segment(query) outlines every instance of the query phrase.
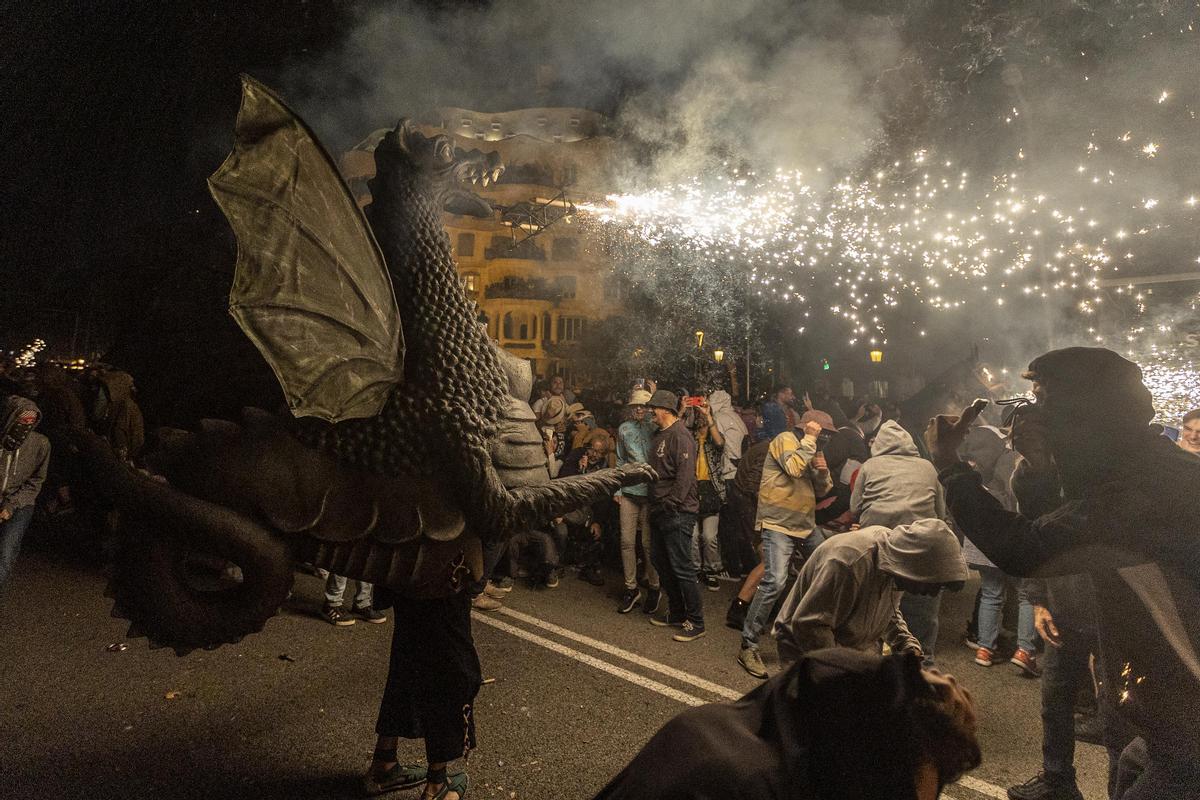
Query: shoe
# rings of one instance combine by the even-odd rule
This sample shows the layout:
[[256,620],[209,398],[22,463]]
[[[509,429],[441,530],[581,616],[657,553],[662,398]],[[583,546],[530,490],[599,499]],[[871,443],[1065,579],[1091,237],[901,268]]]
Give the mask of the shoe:
[[703,626],[696,626],[689,621],[684,621],[681,626],[682,630],[671,638],[678,642],[690,642],[695,640],[704,636],[706,632]]
[[489,586],[500,592],[504,593],[511,592],[514,586],[514,582],[513,578],[505,576],[489,582]]
[[446,783],[435,794],[431,796],[430,800],[444,800],[448,796],[450,792],[454,792],[461,800],[466,797],[467,789],[469,785],[469,778],[465,772],[447,773]]
[[705,573],[702,577],[703,582],[709,591],[719,591],[720,585],[718,578],[714,573]]
[[503,603],[499,600],[486,594],[481,594],[474,597],[471,602],[472,608],[478,610],[492,611],[502,607]]
[[382,612],[373,608],[372,606],[359,606],[353,608],[351,613],[355,615],[365,622],[375,624],[385,623],[388,617]]
[[501,588],[490,582],[485,585],[483,592],[486,596],[499,600],[503,600],[511,589],[506,590]]
[[752,647],[742,647],[737,658],[738,663],[751,675],[756,678],[763,679],[769,677],[764,663],[758,650]]
[[604,586],[604,579],[599,569],[595,567],[586,567],[581,569],[578,577],[583,580],[594,586]]
[[723,569],[712,574],[720,581],[741,581],[742,578],[731,574],[728,570]]
[[640,590],[635,589],[626,589],[622,594],[618,608],[618,613],[627,614],[631,612],[636,606],[638,602],[642,597]]
[[556,570],[551,570],[546,577],[544,582],[544,586],[551,589],[559,587],[559,577]]
[[326,621],[335,626],[342,627],[354,625],[356,620],[340,606],[325,605],[321,612],[321,617]]
[[981,646],[978,640],[978,636],[969,633],[964,636],[962,642],[965,647],[972,650],[978,650]]
[[650,615],[656,614],[660,609],[662,598],[662,594],[661,589],[649,588],[647,590],[643,604],[643,613]]
[[995,660],[995,653],[988,648],[980,646],[976,651],[974,660],[976,664],[984,667],[988,667],[992,666]]
[[725,623],[726,627],[739,631],[743,629],[749,605],[750,604],[735,596],[727,612]]
[[363,779],[364,792],[370,796],[382,794],[398,790],[414,788],[425,783],[427,776],[427,768],[423,765],[406,765],[397,763],[386,773],[377,777],[373,776],[369,773]]
[[1044,773],[1040,773],[1024,783],[1007,788],[1007,795],[1010,800],[1083,800],[1083,796],[1077,786],[1072,782],[1051,782]]
[[651,624],[658,627],[683,627],[685,621],[675,621],[671,620],[670,615],[668,614],[664,616],[653,616],[649,619]]
[[1028,652],[1022,649],[1017,649],[1010,660],[1010,663],[1022,669],[1025,674],[1031,677],[1038,677],[1042,674],[1034,654]]

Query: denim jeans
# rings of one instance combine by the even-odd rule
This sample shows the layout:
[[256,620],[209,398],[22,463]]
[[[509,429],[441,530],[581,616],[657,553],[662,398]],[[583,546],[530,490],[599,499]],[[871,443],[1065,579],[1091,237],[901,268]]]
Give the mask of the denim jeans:
[[15,510],[7,521],[0,523],[0,587],[4,586],[12,573],[20,548],[21,542],[34,514],[34,505],[29,505]]
[[[334,574],[325,569],[318,569],[319,575],[326,580],[325,595],[325,602],[328,606],[339,607],[343,604],[343,599],[348,581],[346,577]],[[372,584],[362,581],[358,581],[358,589],[353,602],[353,608],[371,607],[372,603],[372,595],[373,589]]]
[[1064,625],[1061,629],[1061,646],[1047,645],[1043,659],[1041,719],[1043,731],[1043,768],[1048,780],[1060,784],[1075,785],[1076,773],[1073,764],[1075,748],[1074,725],[1074,709],[1076,696],[1082,687],[1091,688],[1092,682],[1088,659],[1095,646],[1094,638]]
[[901,612],[911,632],[920,643],[927,665],[932,665],[939,631],[939,615],[942,596],[940,592],[934,596],[905,593],[900,604]]
[[698,518],[694,531],[691,557],[697,571],[720,572],[724,569],[718,536],[720,519],[718,513]]
[[825,536],[820,528],[816,528],[805,538],[795,537],[763,527],[762,533],[762,551],[764,574],[747,612],[742,633],[742,646],[757,648],[761,633],[771,622],[770,617],[776,602],[787,581],[789,564],[794,552],[799,549],[808,556],[824,541]]
[[[980,646],[994,651],[999,637],[1004,604],[1007,592],[1008,576],[997,567],[978,565],[974,567],[981,573],[981,595],[978,628]],[[1033,606],[1022,596],[1019,607],[1018,628],[1018,647],[1032,654],[1036,648],[1036,632],[1033,615]]]
[[651,526],[654,532],[652,539],[653,555],[661,586],[668,599],[668,619],[673,622],[689,621],[698,628],[704,629],[703,609],[697,575],[691,552],[696,514],[654,508],[651,513]]
[[640,525],[645,560],[644,567],[646,580],[650,589],[657,591],[660,587],[659,577],[652,560],[652,531],[649,520],[649,504],[647,498],[619,495],[620,549],[625,590],[635,590],[637,586],[637,568],[636,541]]

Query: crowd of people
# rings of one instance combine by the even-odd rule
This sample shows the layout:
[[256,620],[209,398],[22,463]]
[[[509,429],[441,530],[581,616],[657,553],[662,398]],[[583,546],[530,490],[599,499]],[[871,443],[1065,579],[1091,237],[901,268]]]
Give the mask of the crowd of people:
[[[819,385],[799,395],[783,385],[754,405],[740,408],[723,388],[697,387],[672,391],[645,380],[632,387],[620,408],[602,407],[555,377],[537,386],[530,403],[544,437],[547,471],[556,479],[632,463],[650,464],[658,478],[484,548],[484,573],[470,604],[483,612],[500,608],[517,582],[553,590],[568,570],[598,588],[619,574],[618,614],[640,614],[680,643],[696,642],[708,631],[701,592],[739,582],[723,623],[742,634],[736,663],[766,685],[753,696],[769,707],[783,690],[811,692],[815,709],[842,690],[837,680],[886,681],[889,692],[916,680],[936,706],[942,738],[922,744],[929,785],[938,788],[979,762],[970,697],[935,669],[942,593],[962,589],[973,570],[980,577],[972,617],[962,635],[980,669],[1008,660],[1022,675],[1042,679],[1043,770],[1007,791],[1012,800],[1080,799],[1073,762],[1078,708],[1093,710],[1091,739],[1109,748],[1112,798],[1193,797],[1178,788],[1200,786],[1193,732],[1185,731],[1198,699],[1195,606],[1179,609],[1179,596],[1197,597],[1198,548],[1192,495],[1165,528],[1153,496],[1157,476],[1194,486],[1200,455],[1200,408],[1183,416],[1175,445],[1161,436],[1135,366],[1077,348],[1077,364],[1051,354],[1030,365],[1036,402],[978,403],[959,417],[941,417],[922,435],[906,428],[897,405],[835,397]],[[36,507],[49,517],[77,511],[69,446],[70,428],[91,428],[127,463],[136,464],[146,438],[131,376],[97,366],[75,375],[47,366],[0,374],[5,406],[0,442],[0,588],[9,577]],[[321,617],[336,626],[387,620],[363,582],[345,610],[346,578],[325,573],[326,591]],[[668,745],[696,724],[726,725],[734,737],[746,735],[746,718],[719,715],[666,727],[646,750]],[[608,797],[653,796],[635,762],[604,791]],[[1113,384],[1080,398],[1081,367]],[[779,658],[775,679],[760,650],[765,637],[776,640]],[[1146,529],[1126,533],[1132,507]],[[938,747],[955,753],[943,765]],[[1113,513],[1114,495],[1128,505]],[[1101,566],[1117,578],[1096,577]]]

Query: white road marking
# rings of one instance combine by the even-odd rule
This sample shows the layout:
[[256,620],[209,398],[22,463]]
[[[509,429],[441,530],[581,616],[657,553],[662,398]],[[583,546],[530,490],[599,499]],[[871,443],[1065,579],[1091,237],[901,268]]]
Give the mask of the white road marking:
[[520,621],[620,658],[647,669],[661,674],[724,698],[732,700],[740,699],[745,693],[712,682],[686,672],[660,663],[608,643],[589,637],[503,606],[498,612]]
[[472,616],[475,620],[578,661],[594,668],[690,706],[698,706],[711,702],[689,694],[622,668],[517,627],[484,615],[479,612],[472,612]]
[[[471,611],[473,619],[609,674],[668,697],[689,706],[699,706],[710,702],[620,667],[479,612]],[[741,699],[743,693],[662,664],[617,647],[503,606],[498,611],[520,621],[620,658],[729,699]],[[1007,791],[1000,786],[969,776],[964,776],[948,788],[959,786],[998,800],[1007,800]]]

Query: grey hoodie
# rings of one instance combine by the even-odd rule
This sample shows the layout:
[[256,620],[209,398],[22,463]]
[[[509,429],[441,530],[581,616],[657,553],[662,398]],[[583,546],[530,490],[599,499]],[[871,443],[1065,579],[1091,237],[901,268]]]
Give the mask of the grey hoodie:
[[952,583],[966,580],[967,568],[957,538],[944,521],[926,518],[892,530],[875,525],[832,537],[821,544],[805,563],[774,624],[773,633],[778,640],[780,659],[787,664],[814,650],[834,646],[877,652],[880,638],[887,642],[894,652],[910,651],[921,653],[920,643],[910,632],[898,607],[903,592],[896,587],[893,575],[924,583]]
[[930,462],[922,458],[910,434],[896,422],[890,420],[882,424],[871,448],[872,457],[862,465],[851,495],[851,510],[858,518],[861,526],[880,525],[890,528],[911,523],[919,519],[947,519],[944,495],[936,470]]
[[734,478],[748,432],[745,421],[734,411],[730,395],[723,390],[717,390],[710,394],[708,399],[710,410],[725,442],[722,452],[720,474],[727,483]]
[[[0,449],[0,509],[11,511],[33,505],[45,479],[49,460],[50,446],[48,439],[35,431],[31,431],[17,451]],[[0,429],[0,435],[7,431],[21,412],[31,410],[41,416],[40,412],[31,400],[13,395],[4,402],[3,425]]]

